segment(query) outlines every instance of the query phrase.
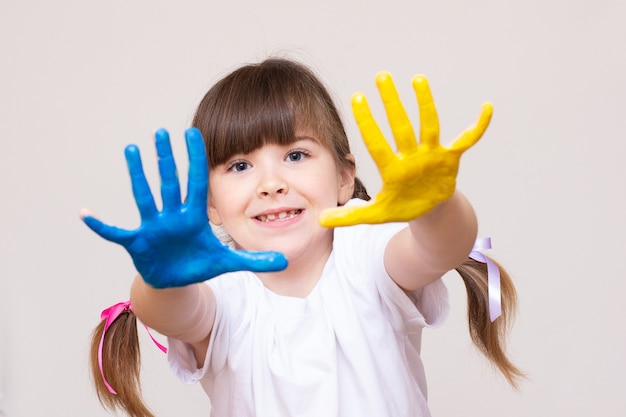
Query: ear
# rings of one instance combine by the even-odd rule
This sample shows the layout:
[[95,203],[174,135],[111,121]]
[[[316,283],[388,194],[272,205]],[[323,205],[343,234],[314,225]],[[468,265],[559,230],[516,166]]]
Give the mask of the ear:
[[354,192],[356,171],[355,162],[355,157],[351,154],[347,154],[345,159],[352,163],[350,167],[344,167],[340,168],[339,177],[338,205],[343,205],[347,203],[352,197]]
[[208,213],[209,219],[214,225],[218,226],[222,225],[221,217],[220,216],[217,210],[213,201],[213,199],[209,192],[208,203]]

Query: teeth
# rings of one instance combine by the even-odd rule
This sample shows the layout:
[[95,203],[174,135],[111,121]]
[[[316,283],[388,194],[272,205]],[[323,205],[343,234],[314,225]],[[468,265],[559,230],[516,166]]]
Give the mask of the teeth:
[[297,209],[299,210],[291,210],[287,212],[281,212],[277,214],[271,214],[258,216],[257,219],[262,222],[269,222],[277,220],[284,220],[292,218],[301,213],[301,210]]

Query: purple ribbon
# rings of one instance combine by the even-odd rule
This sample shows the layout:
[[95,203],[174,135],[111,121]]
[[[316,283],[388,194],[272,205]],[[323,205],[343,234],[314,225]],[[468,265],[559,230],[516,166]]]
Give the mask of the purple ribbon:
[[[102,355],[104,338],[110,326],[124,311],[128,310],[133,311],[130,301],[118,303],[102,311],[101,316],[101,320],[106,320],[105,324],[99,345],[98,352],[98,361],[99,367],[103,381],[110,393],[117,395],[117,393],[110,385],[104,375],[102,363]],[[151,333],[148,327],[144,325],[150,337],[157,347],[167,354],[167,348],[158,342]]]
[[488,272],[488,287],[489,309],[490,318],[491,322],[495,321],[501,314],[501,299],[500,276],[499,268],[486,256],[479,250],[492,249],[491,239],[487,237],[488,238],[477,238],[474,246],[469,255],[469,257],[479,262],[486,263]]

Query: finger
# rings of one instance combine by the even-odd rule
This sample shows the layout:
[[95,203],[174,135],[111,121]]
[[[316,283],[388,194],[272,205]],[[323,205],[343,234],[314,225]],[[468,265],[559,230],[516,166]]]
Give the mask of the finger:
[[203,281],[228,272],[242,271],[263,272],[279,271],[286,268],[288,263],[283,254],[279,252],[256,252],[240,250],[233,250],[227,248],[218,255],[213,257],[209,270],[204,272],[202,276]]
[[391,129],[399,152],[404,153],[414,153],[417,149],[417,143],[413,128],[398,94],[391,75],[387,72],[381,72],[376,77],[376,81],[386,112]]
[[196,128],[189,128],[185,133],[189,160],[188,187],[188,205],[193,206],[202,205],[206,206],[207,202],[208,186],[208,166],[205,147],[201,132]]
[[435,147],[439,145],[439,134],[440,130],[437,112],[427,79],[422,75],[417,75],[413,78],[412,83],[418,103],[420,118],[420,144],[429,147]]
[[483,135],[489,125],[493,112],[493,105],[487,102],[483,104],[481,113],[475,125],[469,128],[460,135],[451,146],[451,149],[457,150],[463,152],[473,146]]
[[128,145],[125,150],[125,155],[130,176],[133,194],[142,219],[148,219],[154,217],[157,213],[157,209],[150,189],[143,170],[141,158],[139,150],[136,145]]
[[118,228],[114,226],[107,225],[94,217],[86,210],[81,210],[80,216],[84,223],[93,231],[101,237],[107,240],[118,244],[125,245],[130,240],[134,233],[134,232]]
[[287,260],[282,253],[273,251],[262,252],[240,251],[232,251],[233,258],[231,258],[236,269],[232,269],[232,271],[239,270],[246,270],[254,272],[271,272],[284,270],[288,264]]
[[342,207],[327,209],[322,212],[319,219],[319,223],[324,227],[330,228],[355,225],[360,224],[376,224],[388,221],[387,216],[384,210],[380,210],[376,203],[370,203],[370,204],[363,206]]
[[352,96],[352,107],[355,118],[365,144],[371,156],[379,169],[389,164],[394,155],[394,153],[385,139],[372,115],[366,97],[362,94],[358,93]]
[[169,134],[165,129],[158,129],[155,133],[155,145],[157,150],[159,171],[161,179],[161,192],[163,203],[163,211],[169,211],[179,209],[181,203],[180,188],[175,161],[173,155]]

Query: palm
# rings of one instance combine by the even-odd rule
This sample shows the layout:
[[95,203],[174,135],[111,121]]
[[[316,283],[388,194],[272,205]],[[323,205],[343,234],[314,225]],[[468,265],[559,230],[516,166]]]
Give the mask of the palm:
[[282,270],[288,265],[283,255],[276,252],[259,252],[235,251],[222,244],[214,235],[209,225],[206,207],[208,187],[208,169],[201,134],[195,129],[190,129],[185,133],[190,161],[187,200],[182,204],[180,189],[168,134],[163,129],[156,133],[156,144],[159,160],[163,209],[158,211],[144,174],[138,149],[135,145],[128,146],[125,152],[134,195],[141,217],[141,226],[135,230],[126,230],[105,224],[90,215],[83,216],[85,223],[101,237],[121,245],[128,251],[138,271],[146,282],[156,288],[176,287],[204,281],[226,272],[245,270],[260,272]]
[[365,97],[361,94],[356,94],[352,101],[353,111],[364,141],[379,170],[383,184],[380,190],[371,203],[363,206],[342,207],[325,210],[321,215],[320,222],[325,227],[345,226],[363,223],[378,223],[402,221],[409,221],[427,213],[440,203],[451,197],[455,190],[457,174],[461,155],[478,141],[488,126],[492,112],[492,105],[486,102],[476,125],[464,131],[450,147],[443,147],[439,141],[439,126],[437,113],[426,78],[419,75],[414,78],[412,83],[416,93],[420,115],[420,142],[417,141],[411,124],[399,98],[391,77],[388,73],[379,73],[376,80],[397,147],[397,152],[393,151],[385,139],[371,113]]

